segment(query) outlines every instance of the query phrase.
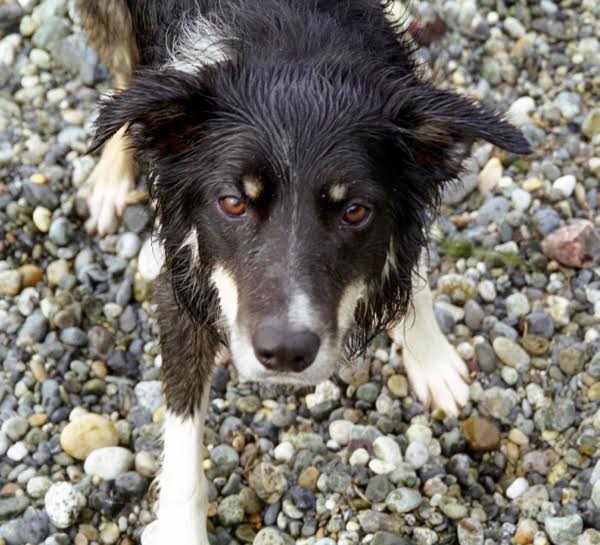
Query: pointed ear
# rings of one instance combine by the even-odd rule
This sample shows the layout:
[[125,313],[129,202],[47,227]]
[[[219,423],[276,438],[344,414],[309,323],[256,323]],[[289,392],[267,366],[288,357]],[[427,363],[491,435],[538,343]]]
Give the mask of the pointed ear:
[[478,139],[482,139],[510,152],[520,154],[528,154],[533,151],[521,131],[503,119],[498,113],[487,109],[481,105],[455,93],[439,90],[427,85],[419,85],[397,89],[387,105],[388,111],[387,115],[391,117],[396,131],[411,160],[411,166],[423,169],[439,181],[446,181],[457,177],[461,170],[463,161],[468,155],[472,144]]
[[95,125],[95,134],[89,151],[96,150],[117,132],[123,126],[127,125],[127,132],[135,148],[152,148],[162,155],[182,151],[186,143],[197,131],[201,123],[210,116],[214,106],[207,82],[208,78],[172,70],[151,70],[138,73],[129,87],[109,97],[102,103]]

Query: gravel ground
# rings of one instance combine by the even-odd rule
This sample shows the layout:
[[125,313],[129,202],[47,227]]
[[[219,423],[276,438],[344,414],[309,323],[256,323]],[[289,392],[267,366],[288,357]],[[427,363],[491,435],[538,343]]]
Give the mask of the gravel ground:
[[[537,149],[530,159],[510,157],[486,145],[477,146],[462,184],[448,190],[443,216],[433,229],[432,276],[438,321],[472,369],[471,399],[458,420],[428,413],[410,394],[398,348],[382,337],[369,352],[364,363],[309,391],[290,392],[237,382],[233,367],[222,361],[214,373],[205,465],[210,482],[210,524],[214,544],[301,545],[483,544],[600,545],[600,255],[598,178],[600,174],[600,4],[596,1],[442,0],[417,6],[427,18],[436,8],[451,29],[442,40],[419,53],[443,83],[505,108]],[[70,0],[0,0],[0,460],[0,545],[134,544],[153,515],[151,482],[157,470],[163,404],[158,380],[160,360],[149,282],[143,275],[151,215],[142,192],[132,194],[118,234],[101,239],[85,236],[75,190],[83,184],[97,160],[85,155],[96,101],[109,87],[106,69],[86,43]]]

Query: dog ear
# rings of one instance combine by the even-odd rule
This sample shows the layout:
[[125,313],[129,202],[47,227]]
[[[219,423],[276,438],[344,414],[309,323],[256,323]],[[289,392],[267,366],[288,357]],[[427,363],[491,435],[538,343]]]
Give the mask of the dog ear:
[[472,144],[478,139],[483,139],[510,152],[520,154],[528,154],[533,151],[521,131],[506,121],[496,112],[489,110],[467,98],[451,92],[439,90],[424,84],[407,87],[405,84],[395,91],[387,104],[387,116],[393,120],[394,128],[408,157],[408,166],[424,171],[436,181],[447,181],[457,177],[461,170],[463,161],[468,155]]
[[95,151],[125,125],[134,147],[139,148],[154,149],[161,155],[182,151],[189,140],[199,129],[200,125],[210,117],[213,107],[212,95],[206,74],[194,75],[172,70],[146,70],[138,73],[129,87],[109,97],[102,103],[95,125],[95,134],[89,151]]

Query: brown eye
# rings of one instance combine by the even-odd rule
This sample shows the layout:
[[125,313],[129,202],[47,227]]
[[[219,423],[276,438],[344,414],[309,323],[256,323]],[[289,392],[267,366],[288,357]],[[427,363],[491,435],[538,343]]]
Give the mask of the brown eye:
[[366,207],[362,205],[358,204],[352,204],[347,208],[343,217],[343,221],[347,224],[353,226],[358,226],[364,223],[368,218],[370,214],[370,210]]
[[241,198],[234,196],[227,196],[220,199],[220,204],[222,208],[228,215],[233,216],[242,216],[246,211],[246,202]]

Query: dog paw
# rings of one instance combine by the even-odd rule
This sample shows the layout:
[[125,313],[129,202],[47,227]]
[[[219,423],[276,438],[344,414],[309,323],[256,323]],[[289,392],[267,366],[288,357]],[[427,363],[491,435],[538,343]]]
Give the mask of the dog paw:
[[446,338],[442,336],[436,340],[432,340],[431,347],[418,353],[405,346],[403,350],[403,360],[409,381],[419,401],[427,408],[440,409],[450,416],[457,416],[469,399],[468,372],[466,365]]
[[141,545],[168,545],[172,544],[181,545],[210,545],[207,535],[193,531],[194,523],[190,520],[187,521],[183,520],[179,521],[176,526],[168,524],[163,521],[156,520],[147,525],[142,534],[141,541]]
[[103,235],[114,232],[117,226],[117,219],[125,211],[127,194],[135,187],[135,172],[132,152],[128,149],[125,137],[118,132],[105,146],[101,158],[85,184],[79,192],[79,197],[84,199],[87,203],[89,211],[89,217],[86,223],[87,232]]

